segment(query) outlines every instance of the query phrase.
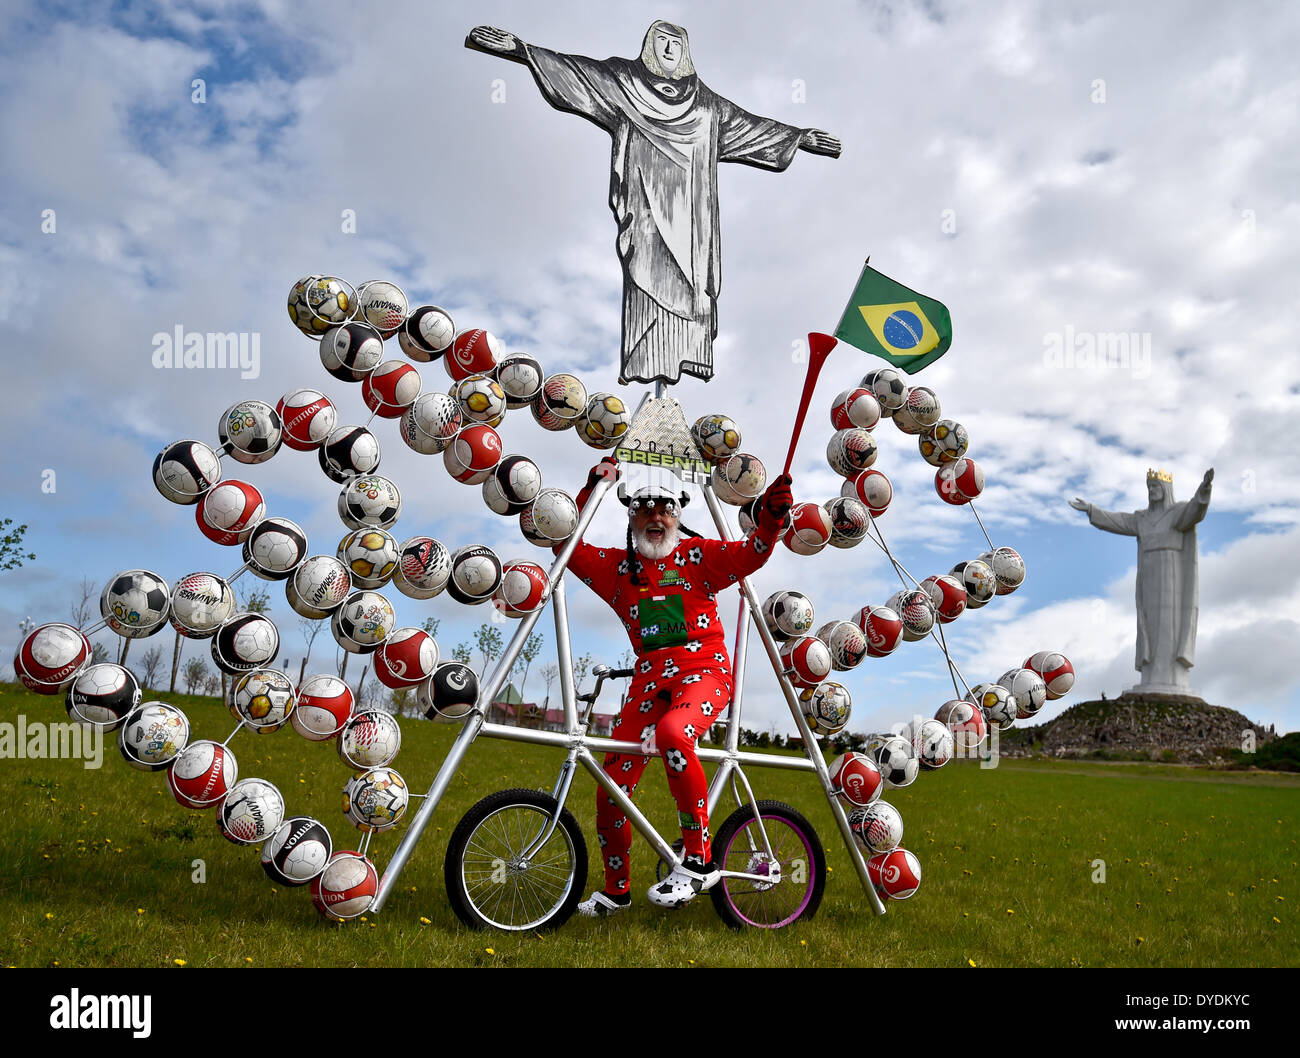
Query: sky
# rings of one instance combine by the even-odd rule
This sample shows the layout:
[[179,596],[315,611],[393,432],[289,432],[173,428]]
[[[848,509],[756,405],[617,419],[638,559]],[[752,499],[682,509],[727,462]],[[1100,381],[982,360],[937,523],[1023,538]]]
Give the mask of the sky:
[[[969,683],[994,679],[1040,649],[1063,650],[1079,672],[1075,690],[1040,715],[1133,686],[1135,542],[1091,529],[1069,498],[1127,512],[1144,506],[1147,467],[1169,469],[1179,501],[1214,467],[1211,511],[1200,527],[1200,620],[1192,688],[1281,731],[1300,727],[1300,678],[1291,657],[1300,609],[1300,477],[1289,441],[1300,392],[1291,322],[1300,243],[1300,77],[1294,65],[1300,18],[1287,3],[843,3],[781,4],[387,4],[374,16],[342,3],[159,2],[104,5],[8,3],[0,14],[0,287],[3,516],[24,524],[35,561],[0,575],[0,646],[12,650],[21,620],[66,620],[83,577],[100,586],[117,570],[151,568],[170,581],[197,569],[231,573],[240,559],[198,535],[191,509],[166,502],[149,479],[154,454],[181,437],[214,442],[219,414],[236,401],[319,387],[337,402],[344,422],[366,421],[359,388],[331,379],[284,311],[289,287],[308,273],[398,282],[414,305],[435,303],[543,362],[636,405],[647,387],[617,387],[621,283],[608,198],[610,141],[600,129],[546,105],[526,69],[462,47],[469,28],[488,23],[553,49],[595,57],[638,55],[646,26],[659,17],[685,25],[700,79],[747,110],[841,138],[839,160],[801,153],[784,174],[725,164],[718,172],[723,269],[715,379],[672,388],[688,419],[725,412],[769,468],[782,464],[803,375],[803,335],[834,329],[864,261],[950,307],[952,351],[913,380],[937,390],[946,416],[964,423],[989,484],[977,506],[994,544],[1016,547],[1028,564],[1024,587],[947,627],[952,655]],[[882,423],[879,462],[897,492],[879,527],[901,563],[920,580],[988,548],[971,513],[942,504],[913,439]],[[393,534],[492,546],[504,558],[548,558],[433,458],[415,455],[380,421],[383,472],[401,486],[406,506]],[[880,550],[869,545],[802,558],[782,549],[754,579],[759,595],[796,587],[814,599],[819,623],[883,602],[900,584]],[[882,730],[953,697],[940,649],[923,641],[839,675],[854,697],[851,731]],[[344,531],[334,510],[337,491],[310,455],[284,449],[265,465],[225,470],[262,488],[270,511],[299,521],[317,553],[332,553]],[[841,484],[824,459],[832,397],[880,362],[841,344],[825,366],[794,465],[796,500],[827,501]],[[600,454],[513,411],[500,429],[506,449],[536,458],[548,484],[575,492]],[[257,335],[257,370],[154,368],[154,336],[176,330]],[[575,583],[568,594],[575,652],[614,664],[627,646],[602,603]],[[419,604],[387,590],[403,625],[438,616],[444,656],[491,615],[443,597]],[[753,651],[746,681],[745,726],[794,730],[762,654]],[[298,620],[272,584],[272,613],[294,671],[305,647]],[[1098,365],[1055,353],[1130,335],[1130,357]],[[622,543],[623,509],[601,509],[587,539]],[[331,671],[336,654],[327,632],[316,640],[309,671]],[[426,391],[450,381],[439,363],[420,366]],[[549,661],[556,637],[548,614],[539,625]],[[525,697],[546,693],[534,666]],[[734,622],[734,594],[719,609]]]

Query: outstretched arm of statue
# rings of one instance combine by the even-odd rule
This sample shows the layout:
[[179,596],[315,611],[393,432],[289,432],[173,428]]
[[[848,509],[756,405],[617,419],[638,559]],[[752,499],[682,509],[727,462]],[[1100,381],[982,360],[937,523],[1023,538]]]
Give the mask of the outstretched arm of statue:
[[1183,532],[1190,529],[1202,520],[1208,512],[1211,495],[1211,491],[1214,472],[1212,467],[1206,473],[1191,501],[1184,505],[1175,527]]
[[1106,511],[1076,497],[1070,501],[1070,506],[1077,510],[1085,511],[1088,515],[1090,524],[1099,529],[1121,535],[1137,536],[1136,516],[1132,513]]
[[489,26],[479,26],[472,29],[465,40],[465,47],[477,50],[516,62],[526,62],[526,45],[511,33]]
[[1086,512],[1090,510],[1091,505],[1086,501],[1077,497],[1069,501],[1069,505],[1074,509]]
[[817,129],[806,129],[802,131],[799,148],[808,152],[838,158],[841,152],[841,142],[838,138],[823,130]]

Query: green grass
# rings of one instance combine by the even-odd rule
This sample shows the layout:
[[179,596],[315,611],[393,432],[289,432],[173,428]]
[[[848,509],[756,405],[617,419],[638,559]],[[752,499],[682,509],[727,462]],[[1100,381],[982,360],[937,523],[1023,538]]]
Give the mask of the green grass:
[[[0,864],[0,957],[5,965],[38,966],[322,966],[839,966],[1275,966],[1300,964],[1296,830],[1300,812],[1300,777],[1266,773],[1222,773],[1171,765],[1009,761],[990,771],[959,761],[889,796],[907,823],[904,844],[919,856],[925,877],[919,893],[878,919],[871,913],[814,779],[805,774],[753,769],[758,796],[790,802],[811,819],[825,843],[831,871],[820,913],[785,930],[732,933],[703,898],[679,912],[661,913],[643,900],[654,866],[644,842],[633,843],[634,910],[609,921],[574,918],[557,932],[523,937],[468,931],[453,917],[442,884],[442,854],[456,821],[478,798],[505,786],[552,787],[559,751],[479,738],[383,914],[342,925],[326,924],[305,891],[273,887],[260,869],[257,850],[233,846],[218,835],[212,812],[185,811],[171,798],[162,775],[133,771],[107,743],[102,770],[85,770],[80,761],[0,760],[0,825],[6,854]],[[287,728],[270,736],[241,732],[232,744],[243,776],[267,777],[285,793],[290,813],[316,815],[330,826],[337,848],[356,847],[339,805],[347,773],[330,744],[309,744]],[[426,789],[459,728],[404,720],[404,746],[396,764],[415,790]],[[0,685],[0,721],[65,720],[61,702]],[[676,816],[659,764],[651,764],[637,801],[669,837]],[[224,738],[235,723],[212,699],[174,698],[189,714],[197,737]],[[589,843],[588,890],[598,884],[592,782],[583,775],[569,800]],[[397,843],[393,834],[377,836],[371,851],[381,872]],[[206,882],[191,881],[194,860],[205,861]],[[1105,860],[1105,883],[1093,882],[1097,859]]]

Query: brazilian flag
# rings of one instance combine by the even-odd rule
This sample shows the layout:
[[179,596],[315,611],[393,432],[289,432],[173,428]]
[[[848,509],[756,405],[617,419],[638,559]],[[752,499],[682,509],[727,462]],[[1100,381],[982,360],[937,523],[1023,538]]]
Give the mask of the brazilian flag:
[[881,357],[907,373],[916,373],[943,355],[951,345],[952,327],[948,309],[941,303],[907,288],[865,264],[861,275],[834,334],[838,338],[864,351]]

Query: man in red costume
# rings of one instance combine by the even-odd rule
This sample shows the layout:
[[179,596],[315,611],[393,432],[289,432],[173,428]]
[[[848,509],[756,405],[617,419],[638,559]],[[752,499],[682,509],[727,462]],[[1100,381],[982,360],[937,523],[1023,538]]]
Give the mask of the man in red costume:
[[[567,568],[607,602],[623,622],[636,655],[634,677],[611,737],[641,743],[648,753],[663,757],[670,789],[677,804],[684,845],[684,862],[647,892],[652,904],[677,908],[716,883],[721,874],[712,859],[708,829],[707,780],[695,751],[698,740],[729,703],[732,683],[731,664],[715,602],[718,593],[761,568],[772,552],[792,502],[789,476],[781,476],[768,488],[759,505],[757,528],[746,540],[729,542],[703,538],[680,528],[680,513],[688,494],[659,486],[646,486],[627,498],[629,521],[627,548],[601,548],[579,542]],[[604,863],[605,885],[577,908],[585,915],[609,915],[629,906],[631,826],[610,797],[597,790],[597,825]],[[648,761],[644,755],[610,753],[603,762],[606,771],[630,797]],[[616,462],[607,459],[593,470],[578,500],[581,507],[601,476],[612,480],[618,473]]]

